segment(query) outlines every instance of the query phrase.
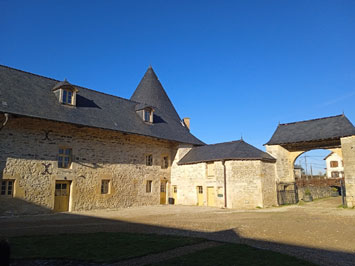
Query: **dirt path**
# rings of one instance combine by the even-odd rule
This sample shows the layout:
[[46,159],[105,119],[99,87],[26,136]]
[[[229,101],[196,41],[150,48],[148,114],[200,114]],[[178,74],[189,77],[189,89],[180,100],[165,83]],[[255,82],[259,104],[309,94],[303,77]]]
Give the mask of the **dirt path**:
[[298,206],[291,206],[252,210],[248,211],[230,210],[206,207],[184,206],[161,206],[139,207],[124,209],[104,211],[92,211],[63,214],[5,218],[0,218],[0,235],[6,235],[41,234],[100,231],[114,231],[174,234],[203,237],[212,240],[240,243],[245,243],[262,248],[270,249],[297,256],[324,265],[355,265],[355,210],[337,208],[341,203],[341,198],[329,198]]

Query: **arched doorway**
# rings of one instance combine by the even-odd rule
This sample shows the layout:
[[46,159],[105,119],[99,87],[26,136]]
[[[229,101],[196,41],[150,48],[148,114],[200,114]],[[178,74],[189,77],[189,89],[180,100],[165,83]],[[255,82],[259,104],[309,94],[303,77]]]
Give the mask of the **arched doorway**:
[[355,206],[355,129],[351,122],[343,115],[323,118],[284,124],[280,124],[269,141],[265,144],[266,150],[276,158],[276,184],[295,184],[294,163],[299,156],[305,152],[316,149],[325,149],[329,150],[343,158],[344,168],[347,206],[351,207]]

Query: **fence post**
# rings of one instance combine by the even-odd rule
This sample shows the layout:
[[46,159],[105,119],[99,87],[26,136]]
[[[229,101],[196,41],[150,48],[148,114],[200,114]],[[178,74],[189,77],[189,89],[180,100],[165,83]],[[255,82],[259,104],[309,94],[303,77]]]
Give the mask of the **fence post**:
[[343,180],[340,180],[341,188],[342,203],[343,207],[346,207],[345,196],[345,188]]

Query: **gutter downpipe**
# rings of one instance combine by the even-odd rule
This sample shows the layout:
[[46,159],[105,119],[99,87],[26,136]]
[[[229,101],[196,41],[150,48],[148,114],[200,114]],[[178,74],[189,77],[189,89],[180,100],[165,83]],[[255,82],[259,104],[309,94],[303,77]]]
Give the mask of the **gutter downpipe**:
[[2,125],[1,124],[0,130],[0,132],[7,123],[9,118],[9,114],[8,113],[4,113],[5,119],[5,120]]
[[222,161],[222,162],[224,170],[224,207],[227,208],[227,188],[226,175],[226,171],[225,160]]

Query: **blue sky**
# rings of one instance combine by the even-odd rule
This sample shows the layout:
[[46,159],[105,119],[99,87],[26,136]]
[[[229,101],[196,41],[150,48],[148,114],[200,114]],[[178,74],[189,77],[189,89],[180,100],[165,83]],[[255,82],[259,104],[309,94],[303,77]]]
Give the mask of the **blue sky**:
[[355,1],[316,1],[181,1],[34,1],[0,0],[1,15],[0,20],[0,63],[12,67],[61,80],[66,78],[72,83],[129,99],[150,63],[154,69],[181,117],[190,117],[192,133],[207,143],[214,143],[239,139],[242,135],[244,140],[262,149],[273,133],[279,121],[283,123],[335,115],[343,113],[354,123],[355,119]]

